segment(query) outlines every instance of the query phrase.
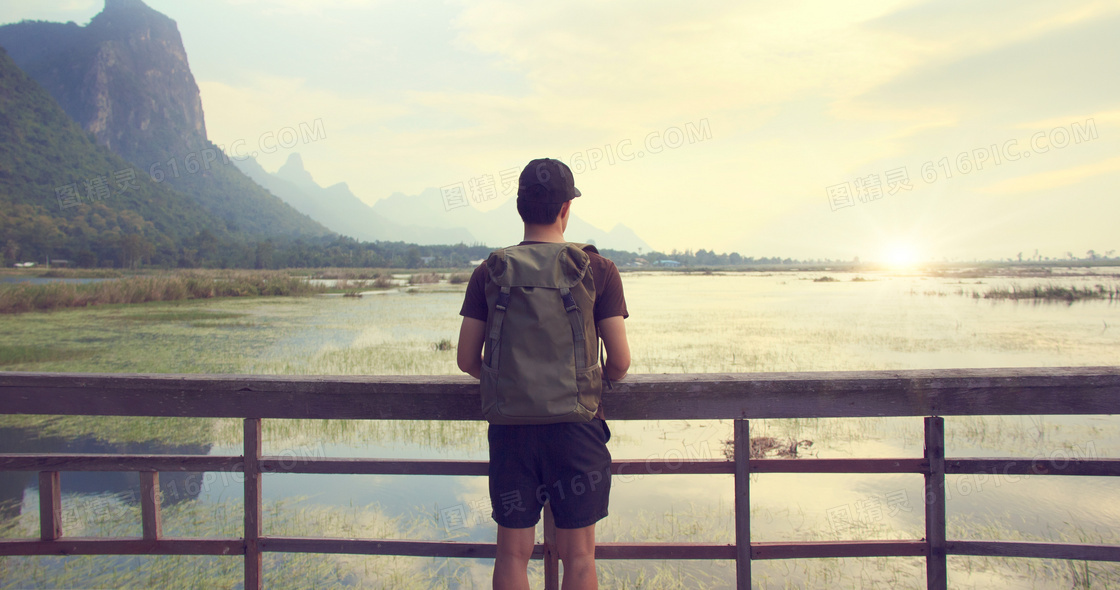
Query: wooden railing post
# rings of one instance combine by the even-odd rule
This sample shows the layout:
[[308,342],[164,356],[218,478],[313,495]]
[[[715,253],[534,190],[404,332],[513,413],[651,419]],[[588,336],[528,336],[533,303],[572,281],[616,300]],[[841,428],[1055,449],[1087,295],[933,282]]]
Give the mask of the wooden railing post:
[[750,500],[749,421],[745,419],[735,419],[734,424],[735,497],[735,521],[737,553],[736,560],[736,572],[737,588],[741,590],[749,590],[751,586],[751,546],[750,523]]
[[929,471],[925,475],[924,497],[925,503],[925,532],[927,547],[927,589],[932,590],[945,590],[947,585],[946,520],[944,418],[935,416],[924,418],[925,432],[925,458],[929,464]]
[[245,590],[260,590],[262,586],[262,576],[263,562],[260,547],[260,539],[262,531],[262,479],[260,467],[262,438],[261,420],[257,418],[245,418],[244,423],[244,532],[245,549],[244,560],[245,567],[244,586]]
[[40,532],[42,541],[51,541],[59,539],[62,535],[61,510],[61,497],[60,472],[56,471],[39,473]]
[[544,584],[545,590],[560,590],[559,557],[556,548],[556,529],[550,505],[547,501],[543,509],[543,537],[544,553],[543,557],[544,565]]
[[141,494],[140,498],[143,538],[147,540],[157,540],[162,536],[161,517],[161,496],[158,472],[150,471],[140,472]]

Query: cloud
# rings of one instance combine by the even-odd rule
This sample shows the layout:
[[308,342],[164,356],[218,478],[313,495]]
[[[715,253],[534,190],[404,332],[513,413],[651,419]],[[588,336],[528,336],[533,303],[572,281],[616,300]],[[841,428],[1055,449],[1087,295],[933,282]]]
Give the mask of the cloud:
[[912,109],[916,112],[930,108],[948,109],[968,125],[981,119],[1013,125],[1023,120],[1066,113],[1092,112],[1113,106],[1120,93],[1120,78],[1112,75],[1114,56],[1120,53],[1120,16],[1114,14],[1104,18],[1081,19],[1068,26],[1032,27],[1045,30],[1042,34],[1018,38],[1008,44],[984,49],[947,61],[936,61],[914,68],[859,97],[858,106],[867,111],[878,109]]
[[1043,191],[1075,185],[1093,177],[1120,171],[1120,157],[1114,157],[1082,165],[1036,173],[1000,181],[983,188],[982,192],[993,194],[1008,195],[1039,191]]

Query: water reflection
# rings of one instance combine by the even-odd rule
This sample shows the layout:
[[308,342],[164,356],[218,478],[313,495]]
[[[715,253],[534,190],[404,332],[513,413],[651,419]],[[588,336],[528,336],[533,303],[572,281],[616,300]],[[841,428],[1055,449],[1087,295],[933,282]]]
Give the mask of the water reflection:
[[[89,435],[74,437],[40,437],[32,430],[16,428],[0,428],[0,446],[6,453],[97,454],[176,454],[207,455],[213,445],[207,444],[179,444],[164,442],[109,443]],[[135,472],[69,471],[61,474],[61,484],[65,505],[68,495],[110,495],[127,504],[137,504],[140,496],[139,474]],[[30,471],[18,472],[0,472],[0,518],[7,520],[18,518],[26,493],[38,494],[38,474]],[[198,472],[160,472],[162,505],[169,506],[199,497],[203,474]]]

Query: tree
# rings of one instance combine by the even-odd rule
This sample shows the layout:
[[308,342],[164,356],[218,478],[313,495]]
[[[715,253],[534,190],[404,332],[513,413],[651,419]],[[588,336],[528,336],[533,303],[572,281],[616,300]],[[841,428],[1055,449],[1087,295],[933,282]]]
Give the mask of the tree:
[[122,257],[122,265],[129,268],[136,268],[146,259],[151,257],[154,252],[154,245],[150,240],[139,234],[127,234],[121,238],[120,245]]
[[11,239],[9,239],[6,243],[3,250],[3,256],[5,260],[10,260],[13,262],[19,262],[19,256],[21,248],[17,242]]
[[270,269],[274,267],[273,262],[273,255],[275,248],[271,240],[266,240],[257,244],[255,255],[255,268],[260,269]]

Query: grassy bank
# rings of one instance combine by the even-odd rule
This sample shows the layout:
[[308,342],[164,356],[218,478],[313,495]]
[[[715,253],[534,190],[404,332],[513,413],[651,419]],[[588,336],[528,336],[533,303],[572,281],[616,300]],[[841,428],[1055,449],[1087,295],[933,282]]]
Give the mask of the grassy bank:
[[306,296],[324,292],[326,289],[285,273],[268,271],[186,271],[178,273],[115,279],[89,283],[0,284],[0,313],[8,314],[112,304],[130,304],[163,301],[176,301],[225,297],[276,296]]

